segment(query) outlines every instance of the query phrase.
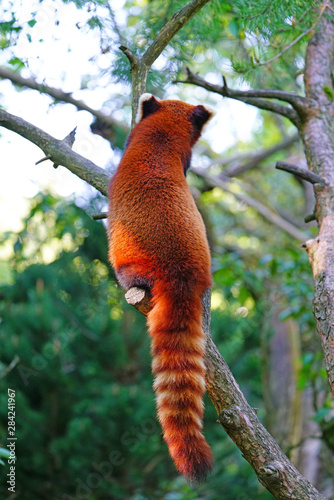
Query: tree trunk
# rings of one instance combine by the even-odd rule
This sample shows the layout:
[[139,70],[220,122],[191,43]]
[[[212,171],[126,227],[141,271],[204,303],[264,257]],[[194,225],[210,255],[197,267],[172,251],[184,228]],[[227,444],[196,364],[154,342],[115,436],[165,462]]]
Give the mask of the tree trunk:
[[308,102],[307,111],[303,117],[299,130],[303,141],[309,169],[324,179],[327,185],[315,184],[316,206],[316,215],[319,226],[319,234],[317,238],[306,242],[307,249],[315,283],[314,312],[317,330],[321,337],[324,354],[325,364],[332,393],[334,398],[334,152],[333,148],[334,138],[334,95],[332,75],[334,68],[334,34],[333,13],[329,18],[323,18],[319,27],[308,44],[305,72],[305,91]]

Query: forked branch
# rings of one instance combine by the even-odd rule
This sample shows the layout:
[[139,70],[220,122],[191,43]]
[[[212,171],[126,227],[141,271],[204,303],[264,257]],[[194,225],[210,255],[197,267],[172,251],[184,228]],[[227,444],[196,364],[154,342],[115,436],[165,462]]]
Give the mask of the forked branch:
[[184,7],[174,14],[171,18],[161,30],[153,42],[149,46],[144,54],[140,57],[135,56],[130,49],[123,45],[120,48],[127,57],[130,63],[132,74],[132,127],[133,127],[136,114],[139,97],[145,92],[148,72],[152,65],[180,29],[203,7],[212,0],[190,0]]

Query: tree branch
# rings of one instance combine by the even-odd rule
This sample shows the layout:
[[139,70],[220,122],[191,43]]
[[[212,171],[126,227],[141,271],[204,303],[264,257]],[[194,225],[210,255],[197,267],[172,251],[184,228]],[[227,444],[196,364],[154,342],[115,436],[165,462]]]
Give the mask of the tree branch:
[[57,101],[72,104],[79,110],[87,111],[97,118],[101,122],[112,131],[114,132],[114,136],[116,137],[118,133],[117,129],[121,130],[123,134],[127,134],[128,130],[126,126],[120,122],[98,110],[92,108],[83,102],[72,97],[71,93],[67,93],[59,89],[38,82],[31,77],[27,78],[22,77],[20,73],[14,72],[6,68],[0,66],[0,78],[10,80],[13,84],[23,88],[27,88],[39,91],[41,93],[45,93]]
[[[300,139],[299,134],[296,134],[292,136],[287,138],[280,143],[270,148],[265,149],[261,151],[257,151],[254,153],[242,154],[234,156],[234,157],[218,159],[214,160],[210,165],[223,165],[232,164],[224,169],[224,175],[231,177],[236,177],[245,172],[258,166],[261,162],[265,160],[277,152],[290,148],[296,141]],[[241,163],[245,160],[248,160],[243,163]]]
[[128,47],[124,45],[121,45],[119,48],[126,56],[128,59],[130,64],[131,70],[132,71],[135,66],[139,64],[140,64],[140,60],[132,53],[130,49],[126,48]]
[[143,63],[150,67],[170,42],[176,34],[198,11],[212,0],[192,0],[176,13],[171,18],[162,29],[156,38],[148,48],[142,58]]
[[232,189],[233,181],[229,178],[221,174],[217,177],[210,175],[206,170],[197,168],[191,167],[192,171],[203,178],[211,186],[218,187],[231,194],[236,198],[254,209],[272,224],[278,227],[296,239],[303,242],[307,240],[309,236],[298,228],[264,205],[259,201],[245,193],[236,192]]
[[[276,442],[260,422],[254,410],[247,402],[225,361],[218,351],[212,339],[210,331],[210,302],[211,294],[209,289],[203,297],[203,327],[207,338],[205,359],[206,369],[206,385],[210,399],[215,407],[219,417],[219,421],[225,430],[241,451],[256,473],[260,482],[279,500],[298,499],[325,499],[297,470],[287,457],[283,453]],[[151,309],[151,296],[142,289],[132,288],[126,293],[126,300],[146,316]]]
[[[227,87],[226,80],[224,80],[225,84],[222,86],[210,83],[190,71],[189,68],[186,68],[187,78],[184,80],[175,80],[175,83],[184,83],[196,85],[223,96],[238,100],[254,106],[260,109],[267,110],[283,116],[290,119],[291,122],[298,128],[300,121],[296,108],[299,112],[305,108],[307,102],[306,99],[301,96],[286,92],[271,90],[259,90],[245,91],[233,90]],[[271,98],[282,100],[294,106],[296,109],[274,102],[269,101],[264,98]]]
[[310,171],[300,167],[285,162],[277,161],[275,168],[281,170],[288,172],[292,174],[313,184],[319,184],[325,187],[326,183],[325,180],[316,174]]
[[2,371],[0,373],[0,378],[3,378],[9,374],[7,373],[10,373],[20,361],[20,360],[19,356],[15,355],[15,356],[8,366]]
[[224,87],[227,96],[239,97],[262,98],[277,99],[288,103],[293,106],[300,107],[304,106],[307,102],[306,98],[298,94],[294,94],[289,92],[273,89],[262,89],[243,91],[231,89],[227,86],[226,78],[223,76],[224,84],[223,89]]
[[77,176],[84,180],[97,189],[103,194],[107,196],[109,178],[109,174],[89,160],[74,152],[66,142],[55,139],[44,131],[24,120],[5,111],[0,109],[0,125],[15,132],[41,148],[46,156],[50,158],[53,163],[64,166]]

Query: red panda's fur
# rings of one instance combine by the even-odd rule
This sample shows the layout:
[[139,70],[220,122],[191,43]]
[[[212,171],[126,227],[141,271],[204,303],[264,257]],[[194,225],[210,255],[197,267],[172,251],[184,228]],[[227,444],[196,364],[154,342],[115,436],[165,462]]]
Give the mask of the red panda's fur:
[[202,127],[213,116],[213,110],[200,106],[194,106],[178,101],[157,101],[152,95],[144,94],[140,101],[139,122],[130,134],[123,157],[109,187],[109,258],[121,285],[128,289],[134,286],[142,287],[151,291],[153,308],[146,317],[151,338],[152,366],[159,418],[170,453],[179,471],[190,480],[195,481],[203,479],[211,468],[212,456],[211,451],[202,434],[203,396],[205,389],[205,367],[204,363],[205,337],[202,328],[202,294],[211,284],[209,250],[203,221],[196,207],[185,179],[185,174],[190,162],[191,148],[200,135]]

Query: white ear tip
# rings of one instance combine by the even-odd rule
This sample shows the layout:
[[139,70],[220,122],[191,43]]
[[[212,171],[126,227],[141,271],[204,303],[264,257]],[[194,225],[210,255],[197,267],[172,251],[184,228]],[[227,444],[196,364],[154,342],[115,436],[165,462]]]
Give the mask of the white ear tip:
[[148,100],[152,97],[154,96],[150,93],[144,93],[144,95],[143,93],[139,99],[139,103],[141,103]]
[[149,93],[145,93],[143,94],[142,94],[140,98],[139,98],[137,114],[136,113],[135,123],[137,124],[141,121],[142,117],[142,103],[149,100],[153,97],[153,95]]
[[204,107],[211,115],[210,119],[214,117],[216,114],[216,110],[213,106],[206,104],[202,106],[204,106]]

